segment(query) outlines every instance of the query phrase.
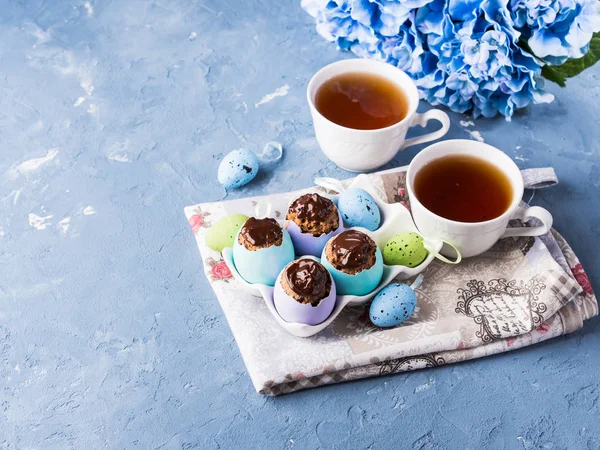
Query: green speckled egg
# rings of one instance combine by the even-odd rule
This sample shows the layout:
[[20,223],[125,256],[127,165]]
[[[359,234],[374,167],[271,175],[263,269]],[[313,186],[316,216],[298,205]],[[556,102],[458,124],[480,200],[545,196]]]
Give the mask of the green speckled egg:
[[226,247],[233,247],[235,237],[248,218],[248,216],[241,214],[232,214],[222,218],[207,231],[205,238],[206,245],[213,250],[220,252]]
[[383,257],[385,265],[402,265],[412,268],[417,266],[423,262],[427,257],[428,253],[423,244],[423,237],[414,232],[402,232],[390,239],[385,245],[383,251]]

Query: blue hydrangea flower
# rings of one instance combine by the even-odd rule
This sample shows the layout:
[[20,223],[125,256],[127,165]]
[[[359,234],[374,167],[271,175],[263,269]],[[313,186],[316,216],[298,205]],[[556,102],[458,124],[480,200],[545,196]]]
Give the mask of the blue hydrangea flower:
[[514,12],[516,26],[523,31],[528,43],[534,54],[552,64],[560,64],[570,58],[582,58],[587,51],[592,34],[600,30],[600,2],[596,0],[511,0],[511,8]]
[[415,81],[424,92],[424,98],[434,105],[442,104],[458,112],[472,111],[475,116],[491,117],[500,113],[510,118],[516,108],[521,108],[532,102],[538,103],[551,101],[553,97],[543,92],[543,83],[540,77],[542,65],[516,45],[521,34],[515,29],[513,21],[506,7],[506,0],[488,0],[466,3],[436,0],[417,12],[416,19],[418,29],[425,37],[429,51],[437,58],[432,72],[437,83],[425,87],[418,77]]
[[422,71],[422,59],[424,52],[423,45],[421,38],[414,25],[414,18],[411,13],[410,20],[405,21],[396,34],[391,37],[384,37],[379,41],[377,45],[363,46],[354,52],[358,56],[381,60],[392,64],[409,73],[417,73]]
[[316,19],[318,33],[329,41],[336,42],[341,49],[349,49],[352,43],[357,42],[368,44],[376,44],[379,40],[372,27],[374,12],[373,8],[364,8],[364,3],[369,3],[358,0],[353,1],[349,0],[302,0],[302,7],[312,16]]
[[[592,33],[600,29],[600,3],[596,0],[302,0],[302,7],[316,19],[318,32],[327,39],[363,58],[379,59],[394,65],[408,73],[418,86],[421,97],[433,105],[445,105],[457,112],[471,112],[476,116],[491,117],[499,113],[510,119],[515,110],[531,104],[550,102],[554,97],[544,92],[541,65],[558,63],[568,58],[582,56],[588,49]],[[536,56],[525,50],[519,45],[525,38]]]

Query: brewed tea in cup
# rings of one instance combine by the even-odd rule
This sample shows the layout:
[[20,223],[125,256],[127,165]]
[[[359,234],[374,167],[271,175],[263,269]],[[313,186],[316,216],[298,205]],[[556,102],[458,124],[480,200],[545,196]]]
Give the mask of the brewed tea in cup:
[[431,161],[416,173],[414,183],[414,193],[424,207],[430,211],[446,219],[461,222],[482,222],[497,218],[507,211],[513,198],[513,188],[509,178],[500,168],[480,157],[462,154],[451,154]]
[[[526,208],[519,207],[524,191],[523,179],[519,168],[505,153],[487,144],[469,140],[448,140],[431,145],[416,155],[409,166],[406,183],[415,224],[425,238],[443,240],[455,246],[465,258],[483,253],[490,248],[501,238],[516,236],[541,236],[552,228],[552,215],[545,209],[537,206]],[[543,224],[535,227],[521,227],[507,228],[509,221],[513,219],[527,220],[535,217]],[[452,256],[452,250],[445,245],[441,253]]]
[[409,104],[407,96],[398,85],[379,75],[363,72],[350,72],[338,75],[329,79],[323,83],[316,93],[315,104],[318,111],[327,119],[344,127],[362,130],[371,130],[383,128],[396,124],[405,118],[408,112]]

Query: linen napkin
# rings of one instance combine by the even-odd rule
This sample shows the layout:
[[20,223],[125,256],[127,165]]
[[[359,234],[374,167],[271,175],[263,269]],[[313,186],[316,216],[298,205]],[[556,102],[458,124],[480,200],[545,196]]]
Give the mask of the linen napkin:
[[[435,260],[424,272],[425,280],[417,291],[417,307],[411,319],[394,328],[381,330],[369,322],[368,305],[348,307],[323,332],[308,338],[295,337],[279,326],[269,312],[262,298],[249,293],[233,278],[220,254],[205,246],[204,236],[210,226],[226,215],[234,213],[253,215],[256,203],[268,199],[274,207],[271,217],[282,218],[290,201],[304,192],[322,188],[312,188],[295,192],[229,201],[199,204],[185,208],[185,213],[196,239],[207,278],[215,292],[235,338],[256,391],[263,394],[278,395],[327,384],[442,365],[513,350],[581,329],[584,320],[598,314],[598,305],[584,270],[567,242],[555,230],[540,238],[523,237],[502,239],[491,249],[482,255],[464,260],[455,267]],[[406,167],[369,175],[381,198],[388,202],[402,202],[410,208],[405,186]],[[530,169],[522,172],[526,187],[536,189],[557,183],[553,169]]]

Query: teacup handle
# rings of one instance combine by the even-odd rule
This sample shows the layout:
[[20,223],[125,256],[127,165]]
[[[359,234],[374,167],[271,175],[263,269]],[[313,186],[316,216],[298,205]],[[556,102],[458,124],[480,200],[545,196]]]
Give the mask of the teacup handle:
[[553,218],[550,212],[541,207],[534,206],[527,208],[519,208],[512,218],[513,219],[519,219],[523,221],[526,221],[531,218],[536,218],[542,222],[542,226],[532,227],[523,227],[507,228],[501,238],[520,236],[540,236],[545,234],[550,231],[553,223]]
[[410,126],[419,125],[424,128],[430,119],[434,119],[440,122],[442,126],[441,129],[434,132],[408,139],[407,138],[401,148],[402,149],[418,144],[432,141],[443,137],[448,131],[450,127],[450,120],[448,115],[442,111],[437,109],[433,109],[421,114],[415,114],[412,125]]

